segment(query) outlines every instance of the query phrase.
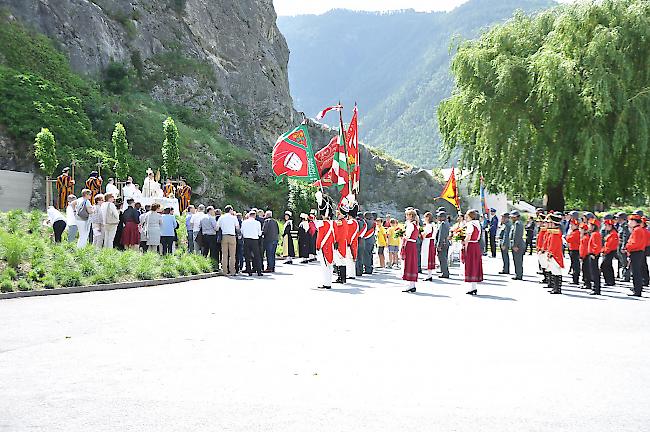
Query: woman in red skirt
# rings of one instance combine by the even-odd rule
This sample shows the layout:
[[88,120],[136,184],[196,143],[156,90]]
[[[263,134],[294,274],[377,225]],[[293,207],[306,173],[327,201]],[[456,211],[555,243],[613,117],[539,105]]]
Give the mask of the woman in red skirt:
[[427,212],[424,215],[424,229],[422,235],[422,243],[420,259],[421,269],[427,271],[427,277],[424,281],[433,281],[433,270],[435,270],[436,262],[436,247],[435,243],[436,231],[436,227],[434,223],[433,213]]
[[471,283],[472,289],[466,293],[472,295],[477,295],[476,283],[483,281],[482,252],[479,243],[481,235],[481,229],[479,221],[479,214],[478,210],[472,209],[467,212],[465,216],[466,222],[466,234],[464,242],[464,250],[465,282]]
[[128,208],[123,212],[124,228],[121,237],[121,242],[125,249],[137,249],[140,241],[140,235],[138,227],[139,221],[139,212],[133,207],[134,201],[131,197],[127,200]]
[[406,222],[405,231],[402,242],[401,254],[404,262],[403,273],[403,280],[408,281],[410,287],[403,291],[404,292],[412,293],[416,291],[416,283],[418,279],[418,261],[419,257],[417,249],[416,240],[419,235],[419,222],[417,214],[414,209],[410,209],[405,212]]

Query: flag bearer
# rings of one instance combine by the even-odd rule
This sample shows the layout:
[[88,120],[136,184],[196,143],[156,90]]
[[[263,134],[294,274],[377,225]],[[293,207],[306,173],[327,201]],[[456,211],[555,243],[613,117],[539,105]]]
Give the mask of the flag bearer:
[[346,284],[347,265],[348,237],[348,226],[346,216],[349,210],[346,206],[342,205],[339,209],[336,222],[334,220],[334,242],[333,246],[334,250],[334,262],[337,268],[338,279],[336,283]]
[[322,284],[319,288],[326,289],[331,289],[332,277],[332,267],[334,260],[334,245],[335,241],[334,230],[334,222],[330,220],[330,216],[332,209],[330,204],[322,198],[322,194],[319,196],[317,192],[317,198],[320,212],[322,219],[313,221],[317,227],[316,240],[315,244],[317,255],[321,264]]

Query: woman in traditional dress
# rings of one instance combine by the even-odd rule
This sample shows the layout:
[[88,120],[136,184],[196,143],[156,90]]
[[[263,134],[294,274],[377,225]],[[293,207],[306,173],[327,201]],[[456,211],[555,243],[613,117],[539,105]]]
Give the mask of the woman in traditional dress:
[[292,219],[292,214],[290,211],[286,211],[284,217],[285,220],[284,225],[282,240],[283,252],[283,257],[285,257],[285,264],[292,264],[292,261],[295,256],[294,242],[291,231],[293,230]]
[[149,212],[146,220],[147,242],[147,250],[152,249],[160,254],[161,237],[162,216],[159,212],[160,204],[156,203],[153,203]]
[[309,228],[308,215],[304,213],[300,214],[301,220],[298,229],[298,239],[299,253],[299,257],[303,259],[302,263],[305,263],[309,256],[310,245],[308,232]]
[[419,222],[417,214],[414,209],[408,209],[405,213],[406,222],[405,231],[402,241],[401,254],[404,262],[402,279],[409,282],[408,289],[401,291],[411,293],[416,292],[416,283],[418,279],[418,254],[416,240],[419,235]]
[[470,295],[477,295],[477,283],[483,281],[482,252],[479,243],[481,235],[481,229],[479,221],[479,210],[472,209],[468,211],[465,216],[466,222],[466,234],[463,243],[463,252],[465,271],[465,282],[471,283],[471,290],[466,293]]
[[140,242],[139,223],[140,214],[138,210],[134,208],[134,198],[128,198],[127,201],[128,206],[123,213],[122,217],[124,224],[124,228],[121,237],[121,244],[127,249],[137,249]]
[[420,259],[421,261],[421,268],[427,271],[427,277],[425,281],[433,281],[433,270],[435,270],[436,256],[436,247],[435,243],[436,231],[436,227],[432,213],[426,212],[424,215],[424,222],[425,220],[424,230],[422,234],[422,243]]

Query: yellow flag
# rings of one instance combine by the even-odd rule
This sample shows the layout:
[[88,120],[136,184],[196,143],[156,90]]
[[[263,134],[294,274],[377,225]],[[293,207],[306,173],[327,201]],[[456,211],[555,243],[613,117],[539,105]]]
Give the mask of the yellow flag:
[[458,190],[455,175],[454,169],[453,167],[450,176],[439,198],[443,199],[447,201],[453,205],[460,211],[460,202],[458,194]]

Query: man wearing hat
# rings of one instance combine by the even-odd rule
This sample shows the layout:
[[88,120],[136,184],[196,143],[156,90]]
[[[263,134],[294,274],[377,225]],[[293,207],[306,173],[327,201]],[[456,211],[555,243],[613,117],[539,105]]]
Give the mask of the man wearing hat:
[[603,257],[601,265],[601,270],[606,286],[615,286],[615,276],[613,266],[613,260],[616,256],[619,246],[619,238],[618,233],[614,226],[615,222],[614,216],[610,214],[606,214],[603,218],[605,234],[604,241],[604,245],[601,253]]
[[377,215],[373,212],[365,212],[364,217],[366,224],[366,229],[362,237],[364,244],[364,252],[362,257],[363,271],[364,274],[373,274],[373,267],[374,249],[376,241],[375,231],[376,229],[376,217],[372,217]]
[[641,216],[641,227],[643,228],[643,232],[646,236],[646,240],[645,257],[642,261],[642,267],[641,267],[643,278],[643,286],[650,286],[650,277],[648,265],[647,261],[647,257],[650,256],[650,232],[648,229],[647,219],[644,214],[643,210],[637,210],[633,213],[636,215]]
[[346,219],[348,224],[347,235],[347,241],[348,249],[346,255],[346,278],[355,279],[356,273],[356,262],[358,258],[359,232],[359,224],[356,218],[358,214],[358,203],[354,203],[352,207],[350,208]]
[[359,227],[357,251],[355,267],[355,273],[357,277],[361,277],[364,272],[364,268],[363,261],[365,253],[365,243],[364,236],[367,229],[367,224],[365,219],[362,214],[358,211],[356,219]]
[[446,211],[438,211],[437,216],[438,222],[438,227],[436,235],[435,243],[437,250],[437,254],[440,265],[441,273],[439,277],[442,278],[449,278],[448,256],[449,244],[449,234],[450,228]]
[[632,272],[633,288],[633,296],[641,297],[643,288],[643,272],[642,267],[645,260],[645,252],[647,240],[647,235],[643,226],[643,217],[634,213],[628,217],[628,223],[631,233],[624,250],[630,259],[630,264]]
[[321,265],[322,279],[322,285],[318,288],[327,289],[331,289],[332,277],[332,266],[334,262],[334,246],[335,242],[334,223],[330,218],[332,210],[330,203],[319,197],[317,192],[317,197],[319,212],[322,219],[313,221],[317,228],[316,247],[317,255]]
[[293,229],[292,212],[290,211],[285,211],[284,218],[284,225],[282,237],[283,252],[283,256],[286,264],[292,264],[295,257],[295,252],[294,241],[292,233]]
[[579,223],[578,219],[572,217],[569,221],[569,229],[565,238],[568,248],[571,265],[573,284],[578,285],[579,284],[580,270],[580,238]]
[[162,190],[163,192],[163,196],[167,198],[174,198],[176,194],[176,189],[172,183],[172,179],[171,178],[167,178]]
[[67,205],[67,197],[73,193],[73,189],[74,181],[69,174],[69,168],[65,167],[62,171],[61,175],[58,176],[56,180],[57,196],[57,209],[62,210],[66,209]]
[[186,183],[185,179],[180,179],[179,186],[176,191],[177,196],[179,201],[179,212],[182,214],[185,210],[189,208],[190,206],[192,191],[191,187]]
[[618,264],[617,272],[619,278],[626,282],[630,282],[630,273],[628,263],[628,258],[624,251],[628,240],[630,236],[630,230],[628,226],[628,215],[622,211],[616,214],[617,220],[616,228],[619,236],[619,247],[617,252]]
[[539,283],[546,284],[550,284],[550,280],[549,276],[547,272],[547,267],[548,261],[546,251],[547,222],[546,216],[542,213],[538,213],[538,220],[540,227],[537,234],[536,241],[536,247],[539,267],[543,276],[543,280]]
[[590,231],[589,238],[588,255],[590,275],[592,286],[592,291],[589,295],[600,295],[601,293],[599,258],[602,251],[602,237],[600,231],[600,220],[594,216],[590,219],[588,223]]
[[501,220],[501,224],[498,235],[499,241],[499,245],[503,262],[503,270],[498,274],[509,274],[510,265],[509,252],[510,238],[510,234],[512,226],[510,219],[510,214],[507,212],[503,212]]
[[526,243],[524,237],[524,226],[521,220],[519,211],[513,210],[510,214],[512,222],[512,227],[510,237],[510,245],[512,249],[513,261],[515,269],[515,276],[511,279],[516,280],[523,280],[523,259],[526,248]]
[[103,181],[99,175],[97,171],[91,171],[89,178],[85,181],[86,189],[90,189],[91,193],[90,201],[93,206],[95,204],[94,199],[97,194],[101,193],[101,188]]
[[346,284],[347,267],[348,239],[348,224],[346,218],[346,216],[349,210],[346,205],[341,205],[337,213],[337,218],[334,222],[334,242],[333,246],[334,250],[334,262],[338,276],[336,283]]
[[548,293],[555,294],[561,294],[562,280],[562,273],[564,266],[562,232],[560,227],[563,217],[561,214],[550,214],[548,217],[549,227],[547,230],[546,239],[547,265],[551,290]]
[[492,208],[490,210],[489,233],[489,242],[492,259],[496,257],[496,239],[499,223],[498,218],[496,214],[496,209]]

